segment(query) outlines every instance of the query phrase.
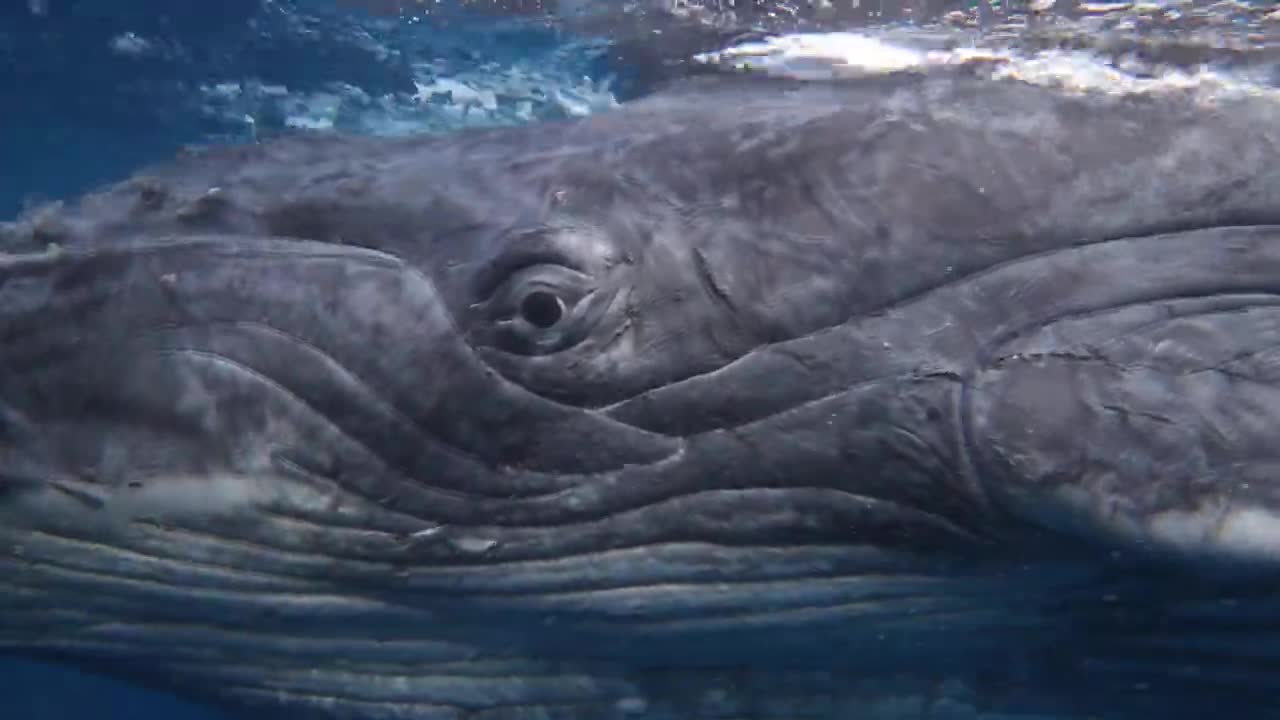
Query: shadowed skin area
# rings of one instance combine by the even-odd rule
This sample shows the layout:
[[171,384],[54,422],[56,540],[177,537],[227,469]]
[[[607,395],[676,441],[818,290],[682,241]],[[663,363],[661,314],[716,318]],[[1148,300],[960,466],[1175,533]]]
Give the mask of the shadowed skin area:
[[1188,94],[1118,97],[940,74],[825,84],[736,79],[701,80],[581,121],[411,139],[307,137],[191,155],[68,205],[47,208],[0,228],[0,647],[22,656],[67,662],[226,706],[238,717],[462,720],[1204,717],[1207,709],[1272,707],[1280,675],[1280,509],[1274,429],[1280,417],[1280,106],[1262,96],[1208,102]]

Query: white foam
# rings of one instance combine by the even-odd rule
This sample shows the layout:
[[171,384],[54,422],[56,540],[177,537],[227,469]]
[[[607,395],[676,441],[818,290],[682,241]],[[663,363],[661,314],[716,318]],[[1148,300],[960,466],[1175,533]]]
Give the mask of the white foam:
[[705,53],[694,56],[696,62],[801,79],[826,79],[924,69],[940,58],[907,46],[890,43],[869,35],[840,32],[827,33],[805,33],[785,35],[739,44],[717,52]]
[[986,71],[993,80],[1014,80],[1055,87],[1070,92],[1148,93],[1194,90],[1217,96],[1237,94],[1280,94],[1280,90],[1256,81],[1244,74],[1203,66],[1191,70],[1161,67],[1129,59],[1121,63],[1092,52],[1052,50],[1028,53],[1012,48],[969,47],[945,50],[925,50],[864,33],[834,32],[790,34],[731,46],[720,51],[696,55],[694,61],[728,70],[751,72],[803,80],[836,80],[904,72],[927,73],[945,67],[967,66]]
[[250,78],[208,83],[200,89],[207,114],[244,126],[244,139],[255,139],[272,128],[315,131],[340,131],[371,135],[398,136],[471,127],[519,124],[536,120],[576,117],[614,108],[619,104],[609,80],[595,81],[581,71],[585,61],[603,49],[596,42],[570,43],[549,52],[503,60],[468,61],[459,67],[447,59],[413,63],[414,86],[411,92],[374,95],[352,84],[334,83],[320,90],[304,92],[278,85],[267,85]]

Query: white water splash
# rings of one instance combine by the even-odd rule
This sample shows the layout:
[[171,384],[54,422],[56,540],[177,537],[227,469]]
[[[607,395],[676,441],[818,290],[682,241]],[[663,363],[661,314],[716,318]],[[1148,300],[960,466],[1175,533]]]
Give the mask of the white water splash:
[[739,44],[716,52],[695,55],[694,61],[732,71],[741,71],[802,80],[838,80],[896,73],[930,73],[946,67],[968,66],[984,73],[994,80],[1011,80],[1056,87],[1068,92],[1104,92],[1121,94],[1195,91],[1206,99],[1243,94],[1268,94],[1280,99],[1280,90],[1244,73],[1204,66],[1189,69],[1168,67],[1130,57],[1118,60],[1084,50],[1047,50],[1038,52],[972,47],[944,50],[928,50],[888,41],[869,34],[835,32],[793,34]]

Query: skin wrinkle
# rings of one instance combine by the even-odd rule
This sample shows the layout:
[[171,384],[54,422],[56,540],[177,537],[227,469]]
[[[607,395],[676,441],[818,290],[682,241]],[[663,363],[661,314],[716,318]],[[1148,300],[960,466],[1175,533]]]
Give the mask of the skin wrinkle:
[[[182,325],[178,324],[160,325],[138,331],[138,338],[158,334],[169,328],[235,326],[261,329],[313,351],[323,359],[330,362],[333,370],[341,373],[358,387],[368,391],[368,397],[380,407],[385,407],[406,427],[411,427],[419,433],[422,440],[428,440],[447,453],[472,462],[479,462],[480,458],[474,454],[450,444],[421,424],[411,420],[393,406],[383,403],[364,379],[353,373],[308,341],[263,323],[230,321]],[[191,349],[184,352],[191,356],[201,356],[254,377],[292,399],[310,411],[311,415],[330,429],[362,447],[370,457],[381,457],[376,451],[344,429],[333,424],[303,398],[253,368],[215,353]],[[454,488],[433,487],[434,491],[460,499],[473,498],[503,499],[512,497],[511,493],[464,493]],[[599,474],[558,475],[572,478],[572,485],[542,492],[530,492],[522,497],[557,496]],[[522,475],[536,475],[542,477],[554,477],[549,473],[532,473],[522,470]],[[73,361],[75,356],[67,355],[60,358],[64,363]],[[157,353],[177,355],[185,351],[172,350]],[[675,455],[664,460],[677,460],[680,453],[678,447]],[[522,387],[507,381],[511,387],[524,391]],[[361,496],[368,500],[377,501],[373,496]],[[409,482],[408,476],[401,476],[405,482]]]
[[[702,581],[626,581],[617,577],[618,585],[604,585],[573,590],[561,589],[536,590],[525,587],[508,589],[494,588],[478,592],[472,588],[456,588],[451,578],[484,570],[502,571],[547,564],[546,560],[502,562],[489,566],[463,566],[452,568],[415,568],[410,575],[420,580],[434,569],[442,578],[434,584],[415,583],[412,589],[468,597],[566,597],[672,588],[731,587],[744,588],[786,587],[803,584],[834,584],[846,581],[870,582],[890,577],[896,582],[947,585],[934,575],[901,573],[887,575],[878,571],[851,573],[797,574],[775,579],[755,579],[748,577],[719,577]],[[287,584],[293,591],[272,587],[245,586],[244,592],[267,592],[304,595],[315,594],[315,585],[291,582],[309,577],[302,569],[293,573],[281,568],[270,570],[239,569],[225,565],[144,553],[136,549],[104,545],[99,548],[107,556],[131,556],[156,565],[178,569],[185,567],[196,568],[198,573],[209,573],[211,580],[239,577]],[[314,563],[340,561],[349,566],[365,565],[370,574],[386,572],[388,563],[318,554],[305,555],[299,551],[248,542],[234,543],[252,554],[265,552],[283,556],[306,557]],[[122,578],[157,582],[163,584],[162,580],[137,572],[93,573],[78,565],[32,560],[30,564]],[[93,549],[97,543],[36,532],[32,534],[56,545],[64,543],[82,549]],[[612,554],[647,549],[652,545],[639,546],[596,553],[582,553],[571,557],[577,561],[593,557],[602,560]],[[193,583],[193,575],[183,575],[183,583]],[[180,532],[189,538],[198,534],[191,532]],[[956,591],[948,586],[946,592]]]
[[[482,458],[472,452],[447,442],[428,428],[404,415],[400,409],[386,402],[375,393],[368,381],[307,340],[262,323],[232,321],[228,323],[205,323],[205,327],[216,327],[223,324],[263,329],[284,339],[291,340],[322,357],[359,386],[365,388],[381,407],[385,407],[407,426],[411,427],[457,458],[483,464]],[[576,486],[598,473],[555,473],[535,471],[521,468],[521,477],[554,478],[569,478],[565,486],[541,492],[534,490],[522,497],[537,497],[541,495],[553,495]],[[499,494],[472,493],[468,494],[452,489],[437,488],[441,491],[461,497],[473,496],[490,498],[511,497],[510,491]],[[511,390],[534,397],[526,388],[503,377],[502,381]],[[536,395],[539,399],[567,410],[578,410],[579,408]],[[475,350],[467,345],[477,363],[482,363]],[[678,445],[671,455],[678,456],[683,447]],[[351,439],[370,450],[371,455],[377,455],[360,441],[352,437]],[[654,464],[672,459],[672,457],[655,459]],[[350,437],[344,430],[338,429],[341,434]],[[602,420],[611,421],[608,417]],[[424,276],[423,281],[429,282]]]
[[[783,583],[749,582],[729,587],[718,584],[713,587],[689,583],[666,583],[587,591],[548,592],[532,595],[530,605],[512,602],[512,598],[482,594],[475,596],[476,607],[483,608],[486,603],[518,605],[522,609],[543,609],[553,612],[568,609],[579,612],[592,612],[603,619],[631,625],[644,625],[668,619],[727,621],[746,616],[766,616],[776,613],[887,607],[891,604],[885,601],[931,600],[943,603],[954,601],[968,608],[973,598],[966,593],[951,594],[941,581],[935,593],[923,593],[913,589],[896,590],[892,588],[848,599],[846,593],[850,588],[838,578],[824,578],[815,591],[801,600],[772,600],[762,597],[758,603],[743,597],[742,593],[763,593]],[[661,609],[634,607],[637,600],[668,601],[655,603]],[[853,576],[852,581],[863,583],[883,578]],[[719,594],[726,600],[719,603],[707,601]],[[797,584],[787,580],[786,587],[793,587]],[[592,606],[591,601],[600,603],[598,607]],[[975,597],[986,594],[974,592]]]
[[[565,410],[578,410],[582,408],[566,403],[557,402],[552,398],[534,392],[505,376],[499,372],[489,374],[490,380],[500,378],[507,389],[531,397],[537,397],[541,402],[546,402]],[[492,369],[475,347],[468,343],[462,343],[476,365]],[[466,338],[466,334],[461,332],[456,319],[451,313],[444,313],[451,328],[457,337]],[[656,466],[667,460],[680,456],[683,452],[683,444],[676,446],[666,458],[655,459],[651,464]],[[435,292],[435,283],[419,269],[411,267],[411,272]],[[623,303],[630,304],[630,292],[620,292],[614,294],[605,312],[612,308],[620,296],[624,296]],[[595,417],[597,421],[613,424],[624,425],[608,417],[596,413]],[[626,326],[630,325],[629,319],[624,325],[624,330],[620,330],[614,336],[614,341],[620,341]],[[498,351],[495,347],[490,351]]]
[[847,501],[862,503],[886,509],[894,509],[913,516],[917,515],[950,530],[959,537],[969,537],[969,532],[930,512],[908,507],[891,500],[864,495],[836,487],[783,484],[773,485],[768,483],[744,488],[727,487],[712,489],[687,491],[665,496],[659,496],[638,504],[593,514],[582,512],[569,514],[572,520],[557,518],[540,523],[516,524],[468,524],[451,521],[444,523],[444,529],[492,532],[522,532],[531,533],[555,531],[582,531],[587,528],[600,528],[611,523],[623,523],[636,513],[655,512],[669,505],[699,501],[705,498],[738,495],[749,497],[754,495],[781,491],[794,492],[810,492],[835,495]]
[[[820,615],[830,617],[881,616],[909,617],[916,621],[931,618],[984,618],[1007,613],[1005,609],[984,608],[975,598],[988,597],[991,593],[974,593],[974,597],[950,594],[943,585],[936,594],[925,594],[888,591],[851,600],[760,608],[721,611],[700,615],[648,615],[605,613],[593,622],[617,623],[616,632],[675,632],[695,628],[706,630],[717,628],[731,629],[735,623],[771,624],[770,620],[800,619]],[[102,620],[95,620],[91,613],[79,613],[82,631],[74,644],[112,645],[110,638],[87,637],[95,627],[137,626],[150,629],[158,626],[144,614],[135,619],[121,623],[118,613],[97,616]],[[161,620],[159,627],[178,627],[233,637],[246,634],[250,626],[183,622]],[[326,635],[321,639],[300,635],[297,639],[305,643],[339,645],[357,642],[360,636]],[[275,593],[261,593],[262,599],[254,596],[250,605],[256,607],[286,607],[277,601],[290,596]],[[396,638],[399,643],[426,643],[428,648],[442,645],[429,632],[418,639],[401,631]],[[137,588],[157,589],[152,582],[119,583]],[[337,600],[337,597],[313,593],[304,597],[309,600]],[[235,595],[218,595],[210,593],[209,599],[233,600]],[[1005,631],[1020,632],[1019,623],[1014,623]],[[158,638],[155,643],[166,649],[171,644]],[[1030,609],[1027,621],[1034,621],[1035,611]],[[545,595],[539,599],[553,600],[555,596]],[[229,602],[225,604],[240,608],[241,604]],[[269,639],[271,635],[260,635],[259,640]],[[298,627],[301,634],[310,628]],[[371,608],[358,606],[364,613]],[[280,635],[292,640],[293,635]],[[312,602],[310,607],[322,607]],[[112,610],[109,603],[104,611]]]
[[[1164,301],[1173,302],[1181,300],[1193,300],[1219,297],[1224,294],[1214,291],[1205,291],[1200,293],[1193,293],[1177,295],[1155,295],[1112,305],[1100,305],[1077,311],[1065,312],[1046,321],[1038,321],[1009,329],[987,342],[979,355],[980,367],[987,367],[997,363],[999,347],[1011,344],[1028,333],[1030,330],[1066,320],[1078,319],[1126,308],[1147,305]],[[1273,295],[1280,300],[1280,290],[1271,293],[1262,287],[1247,287],[1230,294],[1263,296]]]
[[[433,447],[459,459],[481,464],[481,458],[472,453],[448,443],[429,429],[405,416],[399,409],[382,401],[363,378],[356,375],[311,344],[299,339],[298,343],[306,349],[313,350],[324,360],[331,361],[333,369],[352,381],[356,387],[367,391],[367,398],[380,407],[385,408],[404,426],[414,429],[419,435],[420,440],[431,443]],[[306,400],[271,378],[246,365],[216,353],[192,349],[172,349],[158,354],[191,355],[217,361],[228,367],[256,378],[265,384],[279,391],[307,409],[329,429],[359,445],[371,457],[382,459],[375,450],[343,428],[333,424],[320,412]],[[431,486],[433,491],[461,500],[473,498],[501,499],[513,497],[510,492],[504,493],[463,492],[455,488]],[[544,495],[555,495],[573,487],[558,488],[542,492],[532,492],[521,497],[536,497]],[[255,327],[266,329],[286,339],[296,338],[259,323],[253,323]],[[399,475],[400,479],[406,483],[411,482],[408,475]],[[368,500],[375,500],[370,496],[361,496]],[[414,478],[412,482],[421,482],[420,478]],[[334,478],[324,478],[336,483]],[[394,468],[383,465],[389,471]],[[540,473],[532,473],[539,475],[551,475]]]
[[[694,573],[682,565],[680,572],[709,578],[705,582],[732,583],[738,578],[705,565],[705,559],[727,549],[742,554],[750,546],[729,546],[706,541],[696,542],[665,541],[659,544],[645,544],[622,548],[579,552],[541,559],[497,561],[483,565],[417,566],[408,571],[410,580],[429,580],[433,576],[439,576],[439,588],[445,589],[456,584],[461,587],[460,579],[468,577],[488,581],[520,571],[531,575],[537,571],[555,571],[561,566],[557,587],[565,582],[582,583],[588,579],[579,572],[582,563],[626,562],[644,554],[681,549],[696,550],[704,561],[695,566],[702,574]],[[331,561],[337,558],[356,565],[366,564],[371,571],[384,567],[363,557],[342,557],[329,554],[309,553],[296,549],[216,535],[191,529],[171,528],[166,531],[166,541],[161,547],[172,548],[171,539],[180,539],[188,543],[206,538],[221,546],[240,549],[251,554],[266,552],[296,561]],[[773,555],[785,551],[796,557],[783,561],[768,575],[789,578],[811,578],[804,572],[796,572],[801,557],[838,549],[828,545],[786,544],[767,548]],[[884,573],[886,561],[874,563],[863,557],[857,561],[858,576]],[[531,591],[531,578],[524,578],[521,585],[511,592]],[[290,570],[285,566],[273,566],[272,573],[290,576]],[[895,564],[895,570],[906,570],[915,567],[899,559]],[[214,561],[186,561],[216,568],[225,566]],[[602,576],[590,581],[603,584],[596,587],[607,587],[611,577]],[[93,543],[66,536],[67,543]],[[164,559],[169,556],[147,554],[143,556]],[[422,587],[432,589],[438,586],[430,583]],[[843,573],[835,573],[832,577],[844,577]],[[759,570],[755,562],[749,566]]]
[[[187,636],[198,630],[216,637],[204,649],[180,645],[181,650],[208,657],[217,651],[235,650],[243,652],[255,637],[264,640],[282,640],[274,644],[261,643],[253,652],[278,663],[313,663],[316,657],[331,657],[335,649],[369,649],[369,635],[329,634],[328,629],[317,636],[314,626],[290,625],[298,634],[287,634],[278,626],[269,633],[258,634],[260,627],[246,623],[235,625],[190,622],[148,614],[133,604],[110,603],[94,600],[94,610],[57,611],[52,618],[38,610],[58,601],[59,594],[45,593],[31,600],[40,604],[15,610],[12,604],[4,606],[6,613],[15,612],[15,618],[37,620],[48,624],[51,618],[61,625],[75,625],[76,632],[73,636],[60,638],[52,636],[25,641],[0,637],[0,650],[39,651],[39,647],[64,650],[71,646],[124,649],[152,645],[171,650],[176,646],[164,633],[175,628],[185,628]],[[470,646],[453,643],[427,635],[418,637],[401,630],[393,635],[377,641],[378,665],[403,664],[408,658],[420,664],[446,664],[466,661],[476,653]],[[384,613],[382,617],[390,623],[398,621],[430,627],[426,614],[415,616]],[[151,638],[119,638],[125,628],[146,629]],[[353,631],[367,633],[371,626],[348,623]],[[220,612],[244,608],[219,607]],[[361,606],[358,611],[367,613],[370,608]],[[320,619],[316,625],[323,627],[326,620]],[[129,596],[130,601],[141,599]]]
[[[118,257],[129,259],[151,255],[177,254],[191,251],[216,256],[220,255],[237,258],[272,257],[295,257],[299,255],[297,244],[309,251],[301,256],[310,260],[349,260],[352,253],[388,262],[384,267],[399,267],[403,265],[399,260],[374,250],[353,247],[351,253],[332,251],[328,245],[308,240],[287,240],[291,247],[281,248],[266,244],[252,244],[253,253],[238,253],[236,248],[229,245],[226,238],[211,239],[198,237],[193,239],[163,243],[140,243],[119,247],[110,246],[88,250],[63,251],[32,257],[24,256],[0,261],[0,273],[9,278],[7,271],[14,266],[29,265],[37,271],[76,269],[76,262]],[[59,325],[52,323],[41,323],[29,328],[37,333],[41,331],[58,331]],[[239,242],[242,238],[234,238],[229,242]],[[316,252],[316,248],[324,248],[326,252]]]
[[[370,453],[370,457],[379,457],[358,440],[349,436],[340,428],[333,425],[321,414],[315,411],[307,402],[273,380],[242,364],[214,353],[192,350],[176,351],[161,352],[160,355],[171,354],[175,356],[196,357],[204,358],[214,364],[253,377],[267,386],[273,388],[300,405],[310,410],[313,415],[337,434],[350,438]],[[430,487],[431,492],[443,495],[451,495],[459,499],[466,499],[483,496],[464,494],[438,487]],[[361,494],[349,487],[343,486],[344,491],[375,503],[375,497]],[[430,518],[406,513],[423,522],[435,522]],[[401,477],[402,482],[397,484],[398,489],[410,484],[416,488],[414,484],[403,482],[405,478]]]
[[[682,498],[691,496],[678,492],[677,488],[676,495],[654,498],[654,501],[638,506],[632,507],[624,512],[615,511],[608,515],[602,516],[593,520],[584,520],[590,523],[598,523],[598,521],[607,521],[610,516],[617,516],[619,522],[623,520],[628,512],[633,512],[637,510],[643,510],[647,507],[658,506],[662,505],[667,502],[678,501]],[[563,523],[559,523],[553,528],[560,528],[567,527]],[[692,493],[695,498],[700,493]],[[863,500],[869,500],[869,498],[863,498]],[[450,523],[454,526],[458,523]],[[573,525],[568,525],[568,527],[573,527]],[[856,498],[857,496],[850,496]]]
[[[145,553],[138,549],[117,545],[108,545],[90,540],[58,535],[37,530],[29,533],[33,537],[56,546],[64,544],[82,550],[93,550],[94,554],[112,557],[128,557],[149,564],[179,569],[185,567],[197,568],[199,573],[209,573],[211,582],[224,581],[231,578],[243,578],[247,580],[291,584],[291,576],[287,573],[236,567],[197,560],[180,560],[175,557]],[[44,561],[37,563],[32,559],[31,563],[77,570],[79,566]],[[196,582],[189,573],[183,579],[184,583]],[[300,592],[304,589],[312,589],[309,585],[298,583],[297,587]],[[246,550],[267,549],[263,546],[246,546]],[[382,566],[371,563],[371,568]],[[297,574],[296,579],[305,577]],[[149,579],[144,576],[135,579]]]
[[[661,391],[668,391],[690,381],[707,380],[732,373],[736,369],[760,355],[771,352],[778,346],[817,337],[827,333],[850,332],[852,324],[875,316],[903,310],[928,300],[930,295],[945,287],[974,282],[1014,267],[1043,258],[1084,252],[1088,248],[1158,238],[1168,234],[1163,232],[1150,235],[1101,239],[1080,243],[1067,248],[1039,252],[989,266],[897,301],[878,309],[861,314],[843,323],[820,329],[802,336],[764,343],[721,366],[705,372],[691,375],[667,386],[654,387],[601,408],[604,413],[615,411],[642,396]],[[1202,294],[1179,296],[1160,295],[1154,290],[1151,295],[1120,304],[1093,307],[1030,322],[1025,325],[1006,329],[999,334],[983,341],[974,360],[974,367],[985,367],[993,362],[996,348],[1010,343],[1035,326],[1070,318],[1081,317],[1118,308],[1146,304],[1166,300],[1193,299],[1215,295],[1209,290]],[[1244,294],[1273,295],[1264,286],[1256,289],[1233,290],[1232,294]],[[1264,226],[1226,227],[1209,226],[1213,230],[1264,230]],[[748,424],[774,417],[779,413],[769,416],[743,418],[742,424]],[[839,389],[830,394],[839,394]]]
[[[489,602],[501,607],[508,603],[522,611],[543,609],[553,613],[574,608],[572,601],[601,601],[599,616],[629,624],[642,625],[665,619],[701,619],[730,620],[737,617],[815,610],[837,610],[879,606],[887,600],[921,599],[957,602],[968,609],[971,596],[988,596],[993,590],[956,588],[950,583],[925,576],[880,576],[875,574],[808,578],[706,583],[671,582],[638,584],[587,590],[533,592],[526,599],[515,593],[474,592],[440,595],[439,599],[464,600],[469,609],[483,610]],[[340,605],[349,598],[328,591],[323,583],[290,590],[275,588],[199,588],[204,598],[228,604],[272,605],[297,599],[305,606],[328,600]],[[37,564],[56,580],[61,579],[73,587],[80,584],[96,587],[133,587],[143,594],[184,594],[186,586],[153,578],[86,570],[55,563],[42,562]],[[608,604],[611,596],[625,600],[677,598],[688,599],[718,594],[731,601],[720,605],[701,603],[693,614],[679,604],[661,611],[647,609],[642,612],[627,605]],[[749,593],[809,586],[816,579],[818,590],[789,601],[752,604]],[[889,588],[850,598],[848,591],[883,580]],[[411,595],[396,604],[409,612]],[[379,594],[390,601],[404,593]],[[934,592],[920,592],[932,584]],[[431,588],[434,595],[446,588]],[[829,596],[826,601],[817,601],[817,596]],[[113,598],[109,605],[120,603]],[[215,623],[207,627],[223,627]],[[415,592],[427,589],[415,587]]]
[[[203,358],[214,364],[251,377],[279,392],[307,410],[327,428],[359,445],[371,457],[379,457],[378,453],[358,438],[351,435],[344,429],[334,424],[305,399],[274,379],[241,362],[215,352],[191,348],[169,348],[153,351],[159,356]],[[358,389],[369,390],[368,396],[376,404],[387,409],[407,427],[414,428],[420,435],[419,439],[429,443],[456,458],[479,463],[479,458],[446,442],[425,428],[406,417],[395,408],[382,402],[370,389],[363,379],[347,371],[345,367],[334,362],[334,370],[342,372]],[[456,489],[432,486],[433,491],[460,499],[479,497],[502,497],[480,493],[465,493]],[[330,359],[327,355],[320,353],[323,359]],[[407,477],[402,475],[399,479],[407,481]],[[388,471],[393,469],[384,465]]]
[[[630,510],[641,509],[660,502],[676,500],[681,497],[687,497],[687,493],[681,491],[677,488],[673,488],[673,495],[655,497],[652,502],[647,502],[642,505],[631,507]],[[571,495],[578,488],[569,488],[565,490],[549,496],[541,497],[540,500],[553,501],[560,497]],[[777,415],[784,416],[799,411],[804,410],[804,406],[800,406]],[[457,523],[457,520],[452,520],[447,523],[456,527],[463,527],[464,524]],[[874,379],[866,383],[860,383],[860,386],[867,386],[874,383]],[[816,400],[805,405],[813,405],[823,400],[820,398]],[[618,514],[618,510],[615,510],[608,513],[614,515]],[[667,462],[674,462],[679,459],[668,459]],[[556,527],[563,527],[562,523],[553,526]],[[498,510],[498,506],[496,506],[489,510]],[[372,500],[372,498],[365,496],[366,500]],[[833,396],[837,395],[841,395],[841,393],[833,393]],[[439,519],[430,519],[434,521],[439,521]],[[428,518],[420,518],[423,520],[428,520]],[[482,508],[479,512],[485,512]],[[619,510],[625,510],[625,507]]]
[[[1080,320],[1109,315],[1121,310],[1153,304],[1159,305],[1165,314],[1159,317],[1133,325],[1123,325],[1115,331],[1088,343],[1090,347],[1100,347],[1111,345],[1129,336],[1140,335],[1153,328],[1186,318],[1214,315],[1228,315],[1256,308],[1267,308],[1280,306],[1280,293],[1249,294],[1233,292],[1223,294],[1171,299],[1157,303],[1130,303],[1114,306],[1101,307],[1078,313],[1067,320]],[[1207,298],[1218,298],[1225,302],[1230,301],[1236,302],[1221,309],[1183,311],[1178,309],[1183,305],[1190,305],[1194,308]],[[1003,357],[995,356],[994,364],[1003,361]],[[1048,327],[1060,321],[1044,325]]]
[[[94,258],[104,255],[117,255],[127,257],[144,252],[160,254],[191,249],[211,255],[224,254],[233,257],[264,255],[271,256],[291,256],[295,254],[293,247],[280,248],[270,245],[251,245],[252,252],[244,255],[223,244],[197,238],[178,243],[158,245],[146,244],[116,248],[71,251],[77,254],[70,259]],[[437,294],[434,281],[419,269],[390,254],[357,246],[344,246],[344,252],[315,253],[309,246],[329,247],[311,240],[284,240],[308,248],[307,259],[349,259],[348,249],[386,261],[386,265],[419,281],[433,295]],[[518,383],[499,375],[490,375],[491,379],[501,379],[508,390],[571,411],[579,411],[581,408],[533,392]],[[430,434],[433,439],[456,455],[474,461],[481,460],[476,454],[444,442],[442,438],[416,422],[409,420],[397,409],[397,417],[407,421],[421,432]],[[0,273],[4,270],[4,265],[26,260],[40,269],[50,262],[58,263],[67,260],[68,256],[60,251],[52,257],[5,259],[0,265]],[[458,349],[464,348],[477,367],[490,367],[469,343],[460,343]],[[455,317],[449,313],[442,314],[455,337],[464,337]],[[596,421],[610,424],[618,422],[599,414]],[[349,371],[347,376],[365,383],[363,379]],[[463,493],[453,489],[454,494],[463,497]],[[38,327],[52,329],[48,323]],[[590,477],[591,473],[583,473],[580,477]],[[549,478],[551,473],[538,473]],[[671,452],[678,453],[678,447]],[[307,343],[308,348],[315,345]],[[212,326],[219,323],[207,323]]]
[[[1280,291],[1272,298],[1261,298],[1256,295],[1245,295],[1248,301],[1243,301],[1237,306],[1229,309],[1194,312],[1171,316],[1151,321],[1126,329],[1125,336],[1139,335],[1146,331],[1177,320],[1229,315],[1254,309],[1280,307]],[[1196,369],[1179,370],[1178,375],[1192,375],[1204,372],[1217,371],[1230,372],[1224,369],[1228,365],[1250,359],[1276,348],[1264,347],[1233,356],[1220,364]],[[1096,344],[1101,349],[1112,346],[1125,338],[1118,333]],[[1141,363],[1129,363],[1130,367],[1145,367],[1152,370],[1162,370],[1154,365],[1145,365]],[[1099,310],[1099,315],[1112,310],[1108,310]]]
[[[302,606],[315,605],[320,601],[332,602],[339,606],[366,607],[371,610],[380,604],[338,593],[326,594],[317,589],[307,592],[288,592],[280,590],[262,591],[203,588],[199,595],[228,605],[245,604],[253,606],[281,608],[287,606],[291,600],[304,601]],[[71,585],[70,591],[77,587],[111,588],[115,587],[136,589],[140,595],[179,595],[190,599],[194,596],[181,587],[176,587],[172,584],[144,578],[131,578],[100,571],[90,571],[43,563],[40,568],[52,577],[56,583],[59,578]]]
[[[768,415],[757,417],[747,417],[737,424],[724,424],[698,432],[693,437],[722,431],[727,432],[736,431],[753,426],[780,419],[848,393],[878,385],[888,380],[909,378],[913,376],[897,373],[873,377],[845,386],[837,388],[823,395],[806,399],[792,406],[782,408]],[[811,370],[811,366],[799,361],[797,357],[799,353],[770,346],[760,349],[761,354],[775,351],[777,355],[791,359],[806,370]],[[745,359],[757,351],[753,351],[721,368],[682,380],[683,381],[712,377],[721,371],[727,371],[731,365]],[[667,386],[659,388],[653,388],[640,395],[603,408],[603,412],[616,410],[617,406],[626,405],[647,394],[661,390],[665,390]],[[838,332],[843,326],[825,329],[820,332]]]
[[[615,551],[684,543],[697,543],[709,546],[721,544],[727,547],[741,547],[741,544],[716,543],[705,537],[684,537],[667,535],[659,538],[635,540],[610,548]],[[460,568],[501,567],[505,563],[521,564],[525,562],[537,562],[574,557],[585,557],[593,554],[589,552],[574,551],[553,556],[538,555],[527,559],[500,560],[475,558],[473,562],[451,565],[449,569]],[[602,520],[591,520],[565,524],[546,529],[577,529],[580,533],[584,528],[605,526],[610,522],[626,522],[628,516],[634,513],[659,509],[666,503],[683,501],[688,498],[677,498],[611,516]],[[919,519],[927,519],[934,523],[941,523],[941,527],[954,536],[965,537],[965,531],[948,525],[939,518],[925,514]],[[257,550],[277,547],[243,539],[237,539],[227,543]],[[877,506],[894,507],[879,501],[850,495],[850,499],[866,503],[875,502]],[[326,558],[348,562],[356,558],[341,556],[325,555]],[[190,534],[199,532],[189,528],[173,530],[169,533]],[[733,491],[710,491],[696,495],[717,495],[732,494]],[[398,555],[392,555],[387,558],[388,563],[395,564],[401,559]],[[473,529],[491,533],[497,528],[481,526]],[[533,531],[540,528],[503,528],[508,531],[515,530]],[[297,554],[296,549],[280,548],[281,553]],[[806,489],[784,488],[789,491]],[[738,491],[747,494],[758,491]],[[912,511],[912,517],[919,511]]]

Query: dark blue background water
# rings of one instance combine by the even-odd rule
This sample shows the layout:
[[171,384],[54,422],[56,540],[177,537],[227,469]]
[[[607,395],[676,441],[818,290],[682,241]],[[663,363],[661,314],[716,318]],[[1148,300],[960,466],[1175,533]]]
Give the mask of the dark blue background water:
[[68,668],[14,660],[0,659],[0,717],[9,720],[126,720],[231,720],[217,710],[191,704],[165,694],[148,691],[96,676],[83,674]]

